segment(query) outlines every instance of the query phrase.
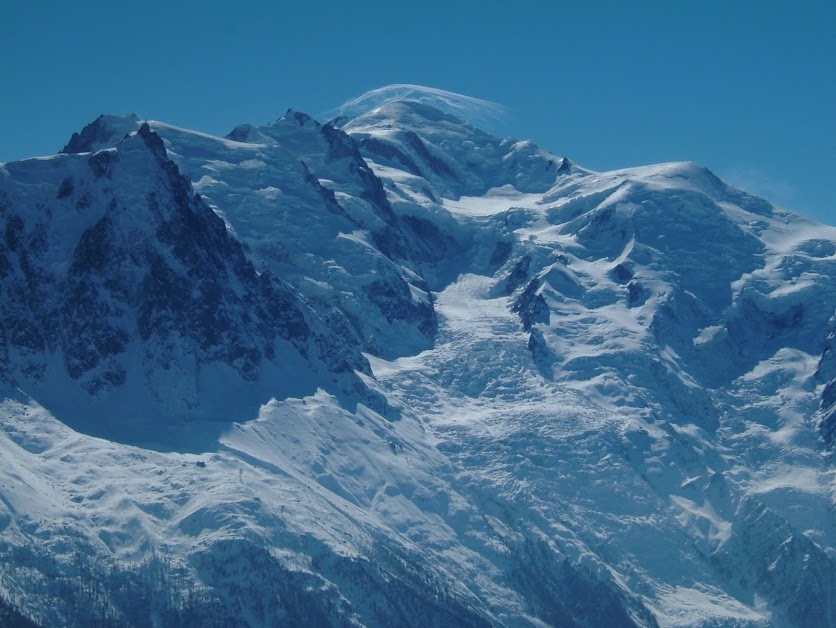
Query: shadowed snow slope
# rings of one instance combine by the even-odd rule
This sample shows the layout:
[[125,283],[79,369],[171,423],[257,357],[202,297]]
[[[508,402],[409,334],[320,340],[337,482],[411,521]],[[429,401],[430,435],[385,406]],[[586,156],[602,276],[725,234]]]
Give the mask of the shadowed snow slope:
[[679,162],[596,174],[526,142],[492,137],[426,97],[451,98],[427,89],[414,101],[404,100],[412,85],[368,95],[337,128],[292,111],[268,126],[239,125],[225,139],[128,116],[103,116],[72,139],[60,156],[0,165],[0,386],[0,610],[42,625],[335,625],[820,626],[836,624],[836,519],[834,515],[836,231],[731,188],[700,165]]

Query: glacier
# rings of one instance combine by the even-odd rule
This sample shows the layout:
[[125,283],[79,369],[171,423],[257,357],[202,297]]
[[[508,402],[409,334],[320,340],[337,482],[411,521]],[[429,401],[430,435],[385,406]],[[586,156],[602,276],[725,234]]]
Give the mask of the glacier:
[[129,115],[102,116],[73,136],[58,155],[0,165],[0,557],[0,619],[35,625],[335,625],[822,626],[836,623],[836,348],[836,230],[735,189],[696,163],[670,163],[596,173],[527,141],[491,136],[477,115],[502,112],[489,104],[425,87],[396,85],[350,101],[326,124],[294,110],[265,126],[239,125],[223,138]]

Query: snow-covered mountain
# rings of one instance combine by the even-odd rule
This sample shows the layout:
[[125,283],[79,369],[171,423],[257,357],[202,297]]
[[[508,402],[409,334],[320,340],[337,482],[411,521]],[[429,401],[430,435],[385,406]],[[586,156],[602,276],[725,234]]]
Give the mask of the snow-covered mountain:
[[0,165],[0,379],[0,618],[44,625],[273,625],[305,621],[323,625],[464,625],[819,626],[836,624],[836,231],[734,189],[697,164],[676,163],[599,173],[524,141],[494,138],[456,114],[478,111],[478,102],[414,86],[393,86],[349,102],[331,124],[292,111],[268,126],[240,125],[224,139],[130,116],[103,116],[72,137],[60,155]]
[[349,100],[338,107],[321,115],[337,126],[341,123],[361,116],[375,109],[394,103],[410,102],[426,105],[484,130],[493,131],[509,117],[510,111],[500,104],[435,88],[411,84],[392,84],[367,92],[360,96]]

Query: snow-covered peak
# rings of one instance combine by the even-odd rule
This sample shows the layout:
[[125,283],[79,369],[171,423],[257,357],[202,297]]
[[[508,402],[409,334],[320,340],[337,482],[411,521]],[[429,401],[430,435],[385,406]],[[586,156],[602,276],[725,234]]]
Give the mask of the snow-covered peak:
[[347,101],[327,114],[334,118],[342,118],[353,119],[384,108],[393,103],[411,102],[429,106],[434,109],[454,116],[474,126],[490,130],[495,128],[507,115],[507,108],[500,104],[435,88],[409,84],[394,84],[372,90],[360,96]]
[[342,126],[357,128],[367,125],[388,128],[396,127],[400,128],[438,130],[461,127],[469,124],[465,118],[445,111],[433,105],[416,101],[405,100],[388,102],[372,109],[353,118]]
[[74,133],[69,141],[61,151],[64,154],[95,152],[104,148],[112,147],[116,143],[127,135],[137,130],[141,124],[139,118],[133,113],[118,115],[102,115],[82,129],[81,133]]
[[464,119],[423,102],[391,100],[344,123],[341,128],[358,143],[365,157],[382,167],[394,168],[427,180],[442,197],[456,199],[462,196],[481,196],[494,187],[509,185],[522,192],[545,192],[556,183],[557,179],[571,171],[572,166],[569,162],[542,149],[532,142],[494,136],[470,124]]

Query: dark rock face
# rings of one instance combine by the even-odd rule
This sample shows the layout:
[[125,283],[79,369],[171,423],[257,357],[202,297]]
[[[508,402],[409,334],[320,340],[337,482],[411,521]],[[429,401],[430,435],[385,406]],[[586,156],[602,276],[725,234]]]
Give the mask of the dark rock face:
[[253,129],[251,125],[247,124],[243,124],[235,127],[226,137],[228,139],[239,142],[246,142],[248,139]]
[[400,320],[414,324],[426,337],[433,337],[437,331],[438,322],[431,300],[423,303],[414,303],[409,292],[409,288],[402,282],[396,282],[376,281],[365,289],[371,300],[380,310],[389,321]]
[[102,151],[92,155],[88,160],[88,165],[96,178],[105,177],[110,178],[113,166],[118,161],[118,157],[115,152],[107,151]]
[[74,133],[69,141],[60,152],[64,154],[72,154],[93,152],[116,143],[129,133],[135,131],[138,125],[138,120],[135,115],[115,116],[108,116],[102,115],[83,129],[80,133]]
[[376,210],[379,218],[388,226],[396,229],[395,217],[389,204],[382,181],[374,174],[363,158],[355,141],[344,132],[328,124],[316,126],[327,144],[327,150],[325,156],[325,163],[329,164],[342,160],[346,162],[349,176],[356,177],[361,185],[361,197],[369,201]]
[[408,146],[413,149],[418,156],[428,165],[433,173],[441,177],[457,181],[458,177],[449,165],[441,158],[431,153],[418,135],[412,131],[408,131],[403,135]]
[[65,198],[73,193],[74,189],[73,177],[69,176],[62,180],[58,190],[57,198],[61,199]]
[[508,577],[519,586],[535,614],[549,625],[578,627],[585,626],[658,626],[650,611],[642,604],[616,592],[614,588],[606,586],[599,578],[558,555],[543,540],[527,538],[513,548]]
[[545,340],[542,332],[532,328],[527,346],[532,355],[535,364],[542,375],[547,378],[553,377],[553,366],[555,357]]
[[23,615],[12,605],[0,597],[0,625],[7,626],[11,628],[38,628],[38,625],[28,619]]
[[539,323],[544,324],[548,324],[550,319],[550,310],[543,296],[538,292],[541,286],[541,282],[535,279],[529,283],[525,290],[520,295],[514,303],[512,309],[519,314],[521,320],[526,331],[531,331],[533,325]]
[[[28,213],[13,189],[3,190],[5,202],[0,217],[5,247],[0,258],[0,373],[6,381],[44,382],[49,355],[59,353],[67,376],[90,396],[115,395],[130,379],[141,379],[152,398],[186,411],[201,407],[200,371],[210,365],[225,364],[244,382],[257,382],[263,364],[285,360],[276,343],[287,340],[300,354],[347,379],[342,386],[364,394],[353,371],[368,372],[368,364],[346,338],[334,337],[327,322],[320,319],[286,283],[269,273],[257,273],[240,242],[230,233],[222,219],[193,192],[190,182],[168,158],[162,139],[145,124],[136,133],[113,148],[80,158],[87,162],[86,174],[44,182],[57,190],[50,195],[56,206],[43,205]],[[69,146],[80,151],[104,132],[96,122]],[[68,236],[60,245],[50,241],[60,224],[78,232],[77,241]],[[181,380],[174,401],[168,380]],[[82,196],[90,199],[81,210],[77,201]]]
[[836,450],[836,332],[831,332],[826,341],[815,375],[816,381],[823,385],[821,396],[820,411],[818,430],[821,436],[831,451]]
[[125,313],[124,306],[119,305],[120,297],[124,297],[125,288],[112,278],[102,277],[107,268],[120,262],[123,255],[111,245],[112,222],[106,216],[84,232],[75,250],[65,284],[65,298],[61,311],[62,327],[65,334],[63,345],[64,362],[68,373],[73,380],[77,380],[91,394],[117,387],[126,381],[127,373],[117,357],[126,351],[130,338],[129,333],[123,326],[110,321],[122,318]]
[[361,138],[358,142],[361,149],[368,154],[378,157],[382,157],[386,161],[392,161],[399,164],[412,174],[417,176],[421,176],[421,170],[415,162],[394,145],[382,141],[373,137]]
[[836,571],[831,560],[817,545],[795,530],[778,514],[762,504],[747,498],[742,504],[731,542],[712,558],[720,570],[728,570],[730,564],[738,567],[729,576],[750,587],[775,606],[777,623],[814,627],[833,624],[836,619],[836,604],[832,592],[836,586]]
[[524,256],[516,263],[504,283],[505,293],[509,295],[522,285],[524,284],[528,277],[531,264],[531,258],[528,256]]
[[651,294],[637,281],[631,281],[627,286],[627,303],[629,307],[637,307],[643,305]]
[[609,273],[609,275],[613,281],[623,285],[628,283],[634,276],[633,272],[623,263],[618,263]]
[[38,255],[45,249],[45,238],[41,229],[28,229],[20,216],[12,212],[10,199],[0,205],[0,217],[6,221],[3,230],[5,248],[1,251],[0,276],[0,332],[2,339],[2,350],[0,354],[0,371],[7,381],[14,382],[17,373],[40,378],[47,367],[44,353],[54,342],[59,326],[59,318],[51,311],[49,289],[42,284],[47,275],[37,264]]
[[[322,134],[328,144],[328,151],[326,157],[326,162],[331,162],[348,157],[355,159],[360,157],[355,145],[345,133],[326,123],[321,129]],[[363,161],[363,165],[367,170],[367,167]]]

